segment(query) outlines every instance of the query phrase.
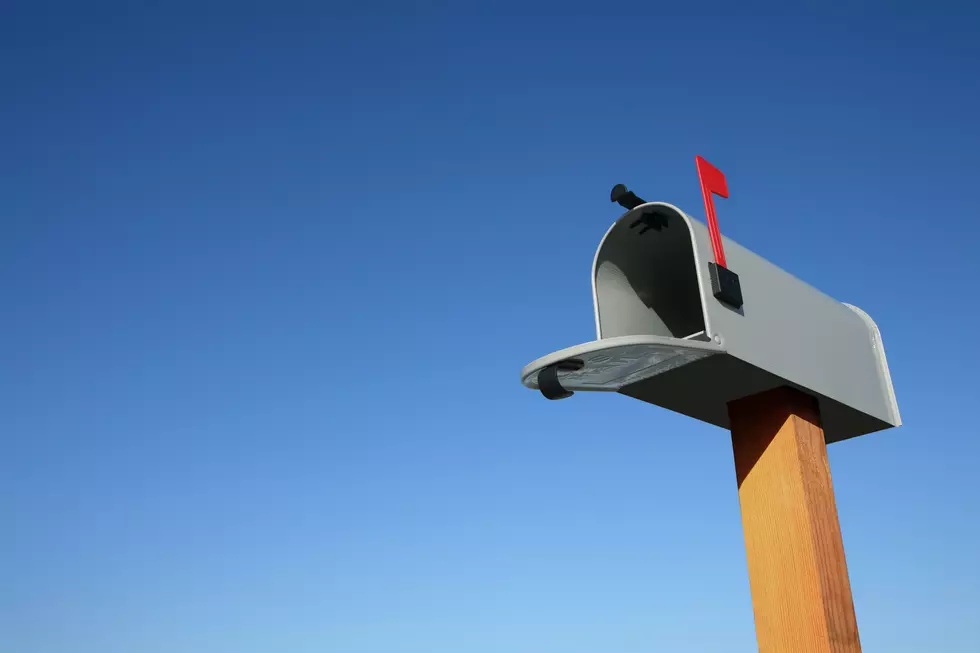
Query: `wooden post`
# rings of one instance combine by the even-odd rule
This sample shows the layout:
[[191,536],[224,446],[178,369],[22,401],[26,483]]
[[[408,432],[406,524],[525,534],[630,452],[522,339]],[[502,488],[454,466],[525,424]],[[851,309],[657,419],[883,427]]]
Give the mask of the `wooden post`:
[[819,410],[815,400],[796,389],[782,388],[734,401],[728,406],[758,644],[761,653],[860,653],[860,644]]

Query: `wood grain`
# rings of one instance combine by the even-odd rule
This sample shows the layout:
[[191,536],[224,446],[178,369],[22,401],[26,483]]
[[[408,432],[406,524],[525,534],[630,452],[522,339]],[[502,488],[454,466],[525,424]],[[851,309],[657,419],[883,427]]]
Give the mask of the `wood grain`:
[[790,388],[782,388],[729,403],[733,446],[759,651],[766,653],[857,653],[861,650],[823,432],[816,402],[806,394]]

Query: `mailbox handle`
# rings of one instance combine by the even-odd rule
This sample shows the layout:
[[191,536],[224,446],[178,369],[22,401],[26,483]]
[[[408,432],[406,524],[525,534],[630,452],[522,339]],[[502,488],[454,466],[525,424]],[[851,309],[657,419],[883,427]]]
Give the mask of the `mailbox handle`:
[[727,268],[726,260],[721,236],[717,220],[712,194],[716,194],[724,198],[729,197],[726,179],[723,173],[699,155],[696,155],[696,165],[703,196],[710,237],[715,260],[719,266]]

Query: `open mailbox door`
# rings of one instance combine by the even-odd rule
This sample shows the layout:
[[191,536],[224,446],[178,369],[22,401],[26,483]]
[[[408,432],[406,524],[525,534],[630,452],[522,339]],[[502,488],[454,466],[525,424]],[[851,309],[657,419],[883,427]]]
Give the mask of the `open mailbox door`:
[[708,227],[668,203],[647,202],[629,210],[614,223],[600,243],[593,262],[592,277],[597,340],[558,351],[531,362],[521,371],[522,383],[552,398],[562,398],[576,391],[615,391],[728,429],[728,402],[781,386],[797,388],[817,398],[828,443],[900,425],[901,421],[880,335],[872,319],[861,310],[831,298],[727,238],[723,239],[728,268],[737,274],[738,300],[720,298]]

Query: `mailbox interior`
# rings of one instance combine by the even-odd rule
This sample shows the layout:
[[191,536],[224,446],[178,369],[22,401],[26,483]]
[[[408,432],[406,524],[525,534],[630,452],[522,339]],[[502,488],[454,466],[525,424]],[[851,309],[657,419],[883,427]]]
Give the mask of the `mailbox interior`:
[[644,335],[683,339],[705,339],[705,315],[692,236],[686,220],[672,207],[661,205],[647,205],[623,220],[619,220],[610,228],[597,251],[593,269],[593,287],[598,338]]

